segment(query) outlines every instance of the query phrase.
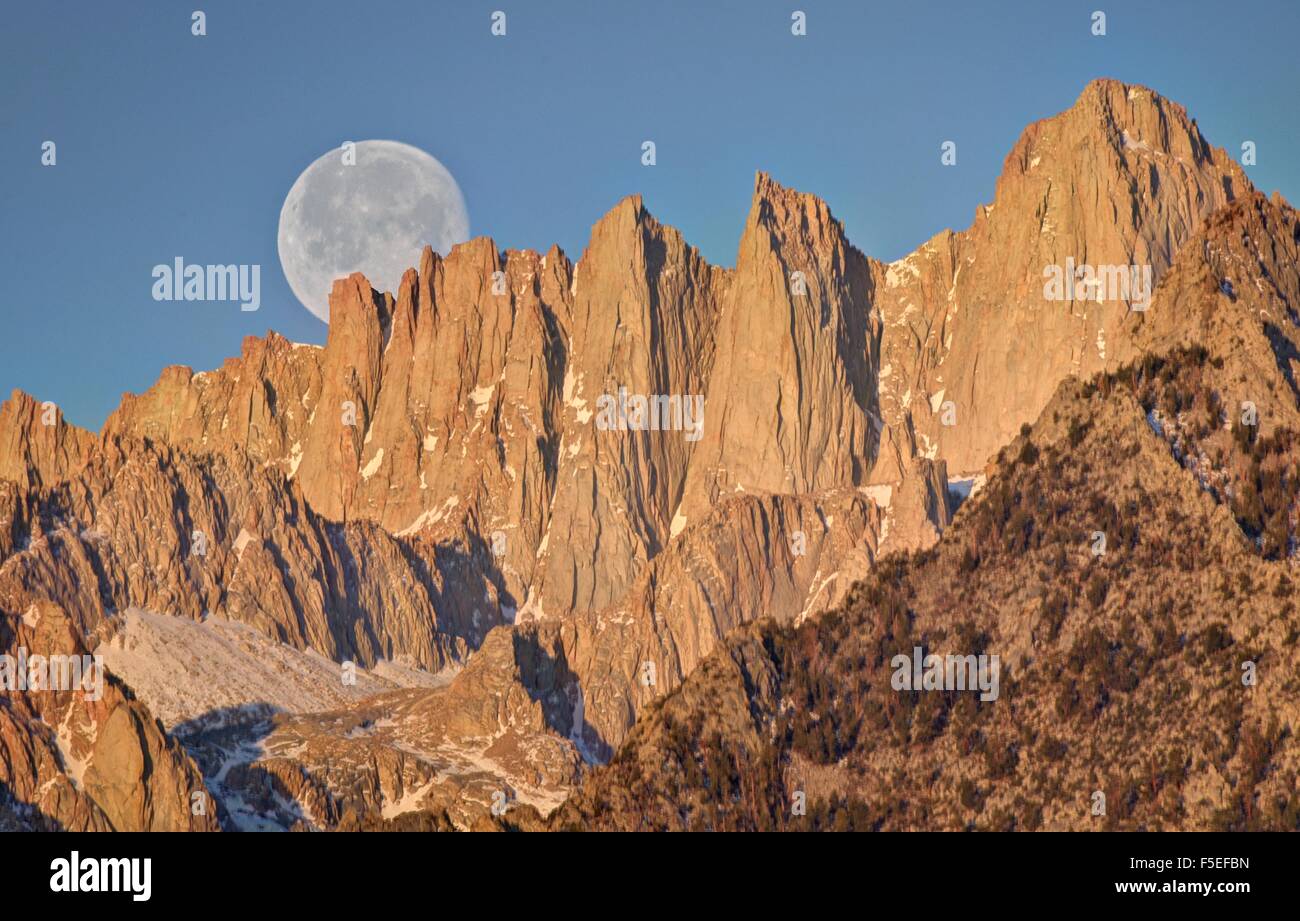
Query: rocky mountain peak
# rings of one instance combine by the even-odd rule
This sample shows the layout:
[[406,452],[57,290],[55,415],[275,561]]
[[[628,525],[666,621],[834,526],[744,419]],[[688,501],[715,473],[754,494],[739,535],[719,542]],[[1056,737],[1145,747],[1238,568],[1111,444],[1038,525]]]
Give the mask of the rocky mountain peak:
[[880,384],[885,420],[897,427],[913,425],[922,455],[946,458],[956,472],[974,472],[1042,409],[1059,379],[1113,368],[1118,356],[1131,354],[1127,318],[1150,307],[1150,295],[1178,251],[1208,215],[1253,189],[1240,166],[1222,150],[1209,147],[1184,109],[1144,87],[1104,79],[1090,83],[1070,109],[1029,125],[1007,156],[992,204],[980,207],[970,229],[937,239],[886,269],[880,309],[885,321],[882,362],[891,369]]
[[40,402],[20,389],[15,389],[8,400],[0,405],[0,480],[10,480],[27,488],[64,479],[83,464],[95,439],[92,434],[65,421],[61,409],[51,402]]
[[[771,234],[778,245],[790,247],[797,246],[812,250],[821,250],[848,245],[842,224],[834,217],[825,201],[813,194],[795,190],[782,185],[765,172],[757,171],[755,178],[751,207],[745,229],[746,235],[761,229]],[[747,247],[742,243],[741,252],[743,256]]]

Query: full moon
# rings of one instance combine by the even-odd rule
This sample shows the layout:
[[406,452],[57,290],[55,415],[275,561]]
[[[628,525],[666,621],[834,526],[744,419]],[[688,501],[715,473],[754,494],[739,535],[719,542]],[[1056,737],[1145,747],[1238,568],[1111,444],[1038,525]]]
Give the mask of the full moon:
[[379,290],[395,291],[405,269],[417,266],[421,249],[427,244],[445,256],[454,245],[469,239],[469,219],[461,191],[449,171],[430,154],[401,142],[369,139],[328,152],[307,167],[291,188],[281,210],[278,233],[278,251],[283,271],[295,295],[316,316],[328,323],[328,296],[334,280],[359,270]]

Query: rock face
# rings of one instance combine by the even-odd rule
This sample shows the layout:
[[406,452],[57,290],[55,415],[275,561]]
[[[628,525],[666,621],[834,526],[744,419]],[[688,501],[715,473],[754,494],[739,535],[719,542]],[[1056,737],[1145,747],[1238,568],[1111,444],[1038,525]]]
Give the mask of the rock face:
[[[0,689],[0,801],[0,828],[7,830],[40,830],[217,831],[216,807],[196,766],[179,744],[160,729],[145,706],[133,699],[118,679],[107,674],[99,691],[35,686]],[[12,657],[11,672],[22,657],[32,663],[36,657],[80,657],[89,653],[74,625],[55,604],[33,604],[21,617],[0,619],[0,653]]]
[[[1145,267],[1151,270],[1150,292],[1207,215],[1253,190],[1239,166],[1221,149],[1210,147],[1183,108],[1142,87],[1100,79],[1088,85],[1071,110],[1029,126],[1006,159],[992,204],[978,208],[973,226],[961,233],[943,232],[903,260],[884,267],[877,284],[884,334],[881,349],[880,402],[885,420],[896,425],[909,416],[924,456],[944,458],[953,472],[975,472],[1044,407],[1060,379],[1113,369],[1135,353],[1124,323],[1140,300],[1129,276],[1127,291],[1112,272],[1137,266],[1141,289]],[[1076,286],[1061,285],[1061,301],[1046,298],[1047,270],[1075,266]],[[943,425],[943,405],[950,400],[955,424]]]
[[682,514],[699,516],[720,497],[744,491],[802,494],[865,484],[874,461],[879,431],[875,390],[880,332],[877,315],[872,310],[874,290],[869,260],[850,245],[825,204],[813,196],[786,190],[761,173],[755,183],[754,200],[741,242],[735,273],[724,303],[716,335],[716,367],[710,379],[707,406],[711,416],[692,470]]
[[706,519],[689,526],[648,566],[619,604],[596,612],[582,612],[560,622],[550,618],[517,626],[516,633],[530,644],[557,645],[578,680],[572,702],[582,719],[570,720],[565,713],[555,722],[590,760],[605,760],[619,745],[642,708],[680,684],[727,632],[753,618],[758,610],[786,621],[799,621],[835,604],[876,559],[880,512],[871,501],[851,490],[811,497],[799,496],[736,497],[721,502]]
[[492,587],[456,547],[438,549],[421,539],[396,538],[369,522],[335,524],[324,521],[307,506],[295,484],[274,469],[260,470],[239,452],[195,456],[147,443],[109,438],[77,475],[52,489],[34,493],[15,517],[25,531],[24,548],[0,564],[0,606],[18,612],[46,595],[56,597],[80,629],[89,633],[110,628],[113,614],[133,607],[198,619],[212,612],[252,625],[271,638],[300,649],[311,648],[337,660],[355,660],[368,667],[381,659],[406,660],[433,671],[445,667],[478,642],[498,617]]
[[[730,632],[759,617],[797,625],[840,603],[883,555],[931,549],[954,518],[949,472],[973,479],[1041,413],[1060,383],[1213,337],[1220,363],[1198,371],[1234,405],[1249,399],[1266,418],[1261,434],[1298,427],[1296,219],[1288,204],[1259,197],[1230,157],[1207,144],[1182,108],[1141,87],[1096,80],[1068,111],[1030,126],[1007,158],[994,200],[965,232],[943,232],[905,259],[887,266],[855,250],[825,203],[758,174],[734,269],[715,267],[630,196],[600,220],[576,266],[561,252],[502,251],[478,238],[441,257],[427,249],[393,293],[376,292],[361,274],[334,283],[326,346],[295,344],[270,331],[213,372],[171,366],[145,394],[125,396],[98,436],[76,429],[21,392],[0,407],[0,611],[12,622],[34,606],[54,605],[84,644],[121,652],[132,641],[171,657],[183,642],[161,627],[131,639],[151,617],[216,618],[285,648],[284,665],[314,688],[297,697],[269,678],[282,705],[244,711],[236,698],[168,694],[171,670],[119,654],[113,668],[183,739],[212,778],[227,827],[389,827],[426,812],[437,827],[472,827],[499,791],[546,814],[589,765],[614,755],[641,714],[681,687]],[[326,669],[305,657],[363,670],[362,691],[325,692]],[[205,632],[203,649],[255,649],[254,640],[218,644]],[[46,760],[41,781],[68,771]]]
[[[535,616],[562,616],[572,611],[600,609],[618,601],[647,562],[668,544],[691,457],[699,442],[687,423],[704,421],[689,414],[702,395],[712,365],[713,333],[728,273],[709,267],[675,230],[658,225],[635,196],[623,201],[594,227],[590,246],[574,271],[571,350],[564,378],[561,447],[551,523],[541,551],[542,585],[531,592]],[[647,410],[660,423],[668,422],[666,431],[618,431],[617,412],[601,411],[607,401],[618,401],[624,391],[632,401],[659,396],[679,398],[679,412]]]
[[53,403],[39,404],[26,394],[16,390],[9,400],[0,405],[0,480],[12,482],[24,490],[47,483],[57,483],[85,461],[93,441],[89,433],[65,423],[57,407]]

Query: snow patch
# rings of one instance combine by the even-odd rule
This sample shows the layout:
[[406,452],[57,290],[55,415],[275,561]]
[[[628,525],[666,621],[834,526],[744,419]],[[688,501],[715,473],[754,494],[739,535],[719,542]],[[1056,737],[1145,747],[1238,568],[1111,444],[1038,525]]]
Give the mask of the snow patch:
[[398,801],[385,801],[382,810],[383,818],[390,820],[404,813],[421,811],[423,800],[435,785],[437,778],[435,777],[417,789],[407,791]]
[[303,452],[301,442],[295,442],[291,449],[288,460],[289,468],[288,478],[292,479],[300,465],[303,457]]
[[1151,148],[1144,142],[1139,139],[1135,139],[1130,136],[1126,130],[1122,132],[1122,142],[1125,149],[1134,149],[1144,151],[1150,151]]
[[381,447],[374,456],[361,471],[363,479],[367,480],[373,476],[381,467],[384,455],[384,449]]
[[912,254],[898,261],[888,264],[886,268],[886,287],[893,288],[905,284],[911,279],[920,278],[920,270],[913,262],[916,254]]
[[256,540],[255,536],[242,527],[234,542],[233,549],[238,558],[242,559],[242,554],[248,544]]
[[892,500],[893,484],[878,484],[874,485],[861,487],[860,491],[873,501],[880,509],[889,509]]
[[681,513],[680,506],[675,512],[670,527],[670,539],[674,538],[688,525],[688,517]]
[[419,515],[408,527],[396,532],[396,536],[408,536],[418,532],[428,525],[435,524],[443,519],[453,509],[459,505],[460,501],[459,496],[450,496],[439,507],[427,510]]
[[487,387],[477,387],[469,393],[469,398],[475,405],[475,417],[477,418],[487,412],[488,408],[488,403],[495,389],[495,383]]

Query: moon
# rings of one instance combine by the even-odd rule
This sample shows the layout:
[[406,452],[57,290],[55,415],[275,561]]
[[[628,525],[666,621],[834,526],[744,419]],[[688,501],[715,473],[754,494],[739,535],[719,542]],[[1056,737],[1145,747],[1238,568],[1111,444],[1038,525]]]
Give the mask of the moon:
[[293,292],[308,310],[325,322],[329,321],[328,296],[334,280],[359,270],[379,290],[396,291],[404,270],[418,265],[419,255],[426,243],[445,256],[455,244],[469,240],[469,220],[462,193],[451,173],[434,157],[413,146],[390,140],[366,140],[330,151],[305,168],[290,190],[281,209],[277,243],[282,268]]

